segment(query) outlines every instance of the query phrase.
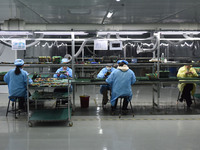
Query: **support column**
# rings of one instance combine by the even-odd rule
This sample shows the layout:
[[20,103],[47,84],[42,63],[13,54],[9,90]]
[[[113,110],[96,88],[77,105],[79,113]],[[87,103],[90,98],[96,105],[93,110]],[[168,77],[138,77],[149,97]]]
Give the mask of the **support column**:
[[75,40],[74,32],[72,32],[71,35],[72,43],[71,41],[72,49],[72,70],[73,80],[75,77],[75,70],[74,63],[75,63],[74,59],[75,51],[75,43],[74,38]]

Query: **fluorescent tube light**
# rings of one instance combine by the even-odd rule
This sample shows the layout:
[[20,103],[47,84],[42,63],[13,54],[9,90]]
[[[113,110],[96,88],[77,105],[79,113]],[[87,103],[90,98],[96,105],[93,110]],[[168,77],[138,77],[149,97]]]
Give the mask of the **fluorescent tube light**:
[[0,35],[33,35],[33,33],[25,31],[0,31]]
[[111,18],[113,14],[113,12],[108,12],[107,14],[107,18]]
[[121,0],[116,0],[118,2]]
[[96,35],[108,35],[106,34],[115,35],[117,34],[122,35],[141,35],[145,33],[147,33],[147,31],[100,31],[96,33],[98,34]]
[[164,35],[181,35],[185,33],[188,34],[199,34],[200,32],[198,31],[161,31],[160,33]]
[[88,35],[88,33],[82,32],[77,32],[79,31],[75,32],[67,32],[63,31],[65,32],[59,31],[55,32],[57,31],[47,32],[43,31],[45,32],[33,32],[37,34],[51,35],[72,35],[70,34],[74,33],[74,35]]

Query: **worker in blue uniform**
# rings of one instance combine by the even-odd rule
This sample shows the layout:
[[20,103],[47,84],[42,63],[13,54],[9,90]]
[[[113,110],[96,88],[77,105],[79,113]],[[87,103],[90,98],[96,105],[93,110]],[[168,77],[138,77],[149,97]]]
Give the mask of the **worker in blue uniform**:
[[63,66],[59,68],[56,72],[57,73],[52,76],[55,78],[60,78],[64,79],[68,78],[68,75],[71,79],[72,77],[72,69],[64,65],[65,64],[66,64],[70,61],[66,58],[63,58],[61,61],[61,62],[63,65]]
[[[57,70],[55,74],[52,76],[55,78],[63,79],[72,78],[72,69],[65,65],[65,64],[69,63],[69,59],[65,58],[64,57],[61,61],[61,65],[62,64],[64,65],[58,69]],[[68,88],[56,88],[55,87],[54,92],[68,92]],[[72,89],[72,85],[70,88],[70,92]],[[67,102],[65,101],[62,102],[63,104]]]
[[111,106],[112,110],[115,110],[116,108],[117,102],[117,98],[126,96],[124,99],[123,103],[122,110],[127,110],[128,103],[132,98],[132,90],[131,85],[133,85],[134,84],[136,80],[135,73],[127,66],[128,64],[129,63],[125,60],[118,60],[118,66],[116,70],[112,72],[112,73],[106,80],[106,81],[111,87],[111,93],[112,91],[111,98]]
[[14,63],[16,67],[15,69],[12,69],[6,73],[4,77],[4,81],[8,84],[9,95],[9,99],[11,97],[20,97],[24,98],[20,100],[19,103],[19,109],[24,109],[25,107],[24,102],[25,104],[25,100],[27,97],[27,81],[29,84],[33,82],[32,79],[28,78],[28,72],[24,70],[23,71],[24,61],[21,59],[16,59]]
[[[112,72],[116,69],[113,67],[111,66],[113,65],[108,65],[102,69],[100,69],[102,70],[98,73],[97,78],[101,79],[106,78],[108,78],[111,73]],[[103,96],[102,103],[103,108],[107,103],[108,101],[108,91],[112,89],[111,88],[110,85],[101,85],[100,88],[100,92]]]

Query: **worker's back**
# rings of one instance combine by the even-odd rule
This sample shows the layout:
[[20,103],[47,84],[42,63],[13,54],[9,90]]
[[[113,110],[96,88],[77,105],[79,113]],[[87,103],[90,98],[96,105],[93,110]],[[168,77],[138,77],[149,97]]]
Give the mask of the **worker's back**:
[[21,73],[17,75],[15,73],[15,69],[10,70],[6,75],[5,74],[4,80],[8,85],[9,92],[9,96],[15,96],[24,97],[26,96],[27,82],[27,75],[26,71],[25,71],[21,69]]
[[125,65],[122,67],[118,67],[118,69],[117,69],[111,73],[111,74],[106,80],[107,83],[111,85],[112,93],[111,104],[114,105],[114,102],[118,97],[123,96],[129,96],[129,100],[131,100],[132,96],[132,90],[131,85],[135,83],[136,79],[134,72],[131,70]]

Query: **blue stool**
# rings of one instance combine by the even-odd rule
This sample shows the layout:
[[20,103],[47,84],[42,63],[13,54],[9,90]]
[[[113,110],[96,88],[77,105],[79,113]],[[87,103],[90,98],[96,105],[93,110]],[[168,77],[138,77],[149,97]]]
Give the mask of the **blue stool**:
[[[125,99],[123,100],[128,99],[127,96],[121,96],[117,98],[121,99],[120,100],[120,105],[119,114],[119,118],[121,118],[121,113],[122,115],[121,111],[122,113],[121,102],[122,104],[122,99]],[[129,101],[131,109],[131,111],[134,118],[133,108],[131,102],[132,101]]]
[[[17,108],[16,104],[18,101],[18,106],[19,108],[19,102],[20,100],[24,100],[24,97],[22,97],[10,96],[9,99],[7,109],[6,116],[7,118],[8,112],[13,112],[14,111],[15,116],[16,120],[18,117],[17,116],[17,112],[20,114],[20,111],[18,111],[20,109],[18,108]],[[9,110],[10,102],[11,100],[12,102],[12,110]]]

